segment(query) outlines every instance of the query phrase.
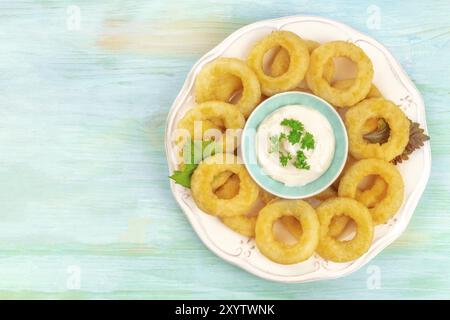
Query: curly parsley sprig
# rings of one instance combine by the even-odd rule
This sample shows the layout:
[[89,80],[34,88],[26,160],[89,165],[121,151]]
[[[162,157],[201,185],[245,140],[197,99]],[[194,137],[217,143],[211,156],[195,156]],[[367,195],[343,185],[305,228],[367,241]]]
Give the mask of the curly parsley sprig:
[[300,142],[302,135],[304,131],[304,127],[302,123],[301,122],[294,119],[290,119],[284,118],[286,119],[282,120],[281,125],[285,126],[290,127],[290,131],[287,136],[288,141],[293,145]]
[[287,166],[289,160],[293,159],[292,158],[291,154],[288,151],[287,153],[279,152],[279,157],[280,163],[283,167]]
[[[310,166],[304,153],[304,150],[313,150],[315,147],[315,143],[314,136],[309,132],[305,130],[303,123],[297,120],[285,118],[279,123],[283,126],[289,127],[290,129],[289,133],[282,133],[278,135],[270,137],[271,143],[272,143],[271,152],[279,152],[279,157],[280,163],[283,167],[287,166],[288,162],[293,159],[293,164],[296,168],[301,169],[309,170]],[[290,153],[283,153],[280,149],[280,144],[283,140],[287,140],[291,145],[299,144],[300,148],[297,152],[294,159]]]
[[305,155],[303,151],[302,150],[298,150],[296,154],[296,158],[293,164],[298,169],[304,169],[308,170],[310,169],[310,165],[308,163]]

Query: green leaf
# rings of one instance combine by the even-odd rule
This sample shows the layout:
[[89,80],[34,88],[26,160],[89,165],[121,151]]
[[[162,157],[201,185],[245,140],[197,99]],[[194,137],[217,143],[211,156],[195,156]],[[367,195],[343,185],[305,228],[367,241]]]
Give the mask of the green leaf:
[[288,141],[293,145],[300,142],[301,136],[301,131],[291,130],[288,135]]
[[289,154],[291,153],[283,154],[281,151],[279,154],[279,159],[280,163],[283,167],[287,166],[288,161],[292,159],[291,155]]
[[423,143],[431,138],[425,134],[424,129],[420,128],[419,123],[410,121],[410,127],[409,140],[407,145],[402,153],[398,156],[394,158],[391,162],[395,164],[408,160],[410,155],[417,149],[421,148],[425,144]]
[[308,170],[310,169],[310,165],[307,163],[305,154],[304,153],[302,150],[298,150],[296,154],[296,158],[294,162],[294,166],[299,169],[304,169]]
[[390,128],[388,124],[387,124],[385,120],[380,118],[378,121],[377,129],[371,132],[364,135],[363,138],[369,142],[370,143],[377,143],[382,144],[387,142],[389,138],[390,134]]
[[288,119],[286,118],[282,120],[280,124],[284,126],[290,127],[291,129],[288,135],[287,136],[288,141],[293,145],[300,142],[301,136],[304,130],[304,126],[303,125],[300,121],[293,119]]
[[191,177],[193,173],[198,166],[198,164],[185,164],[182,170],[176,170],[169,178],[175,181],[175,183],[179,184],[187,188],[190,188]]
[[198,164],[201,160],[210,156],[214,155],[215,151],[214,145],[210,144],[214,141],[207,141],[195,140],[185,144],[183,151],[184,164],[182,170],[176,170],[169,178],[175,181],[175,183],[179,184],[187,188],[190,188],[190,183],[192,174],[198,166]]
[[315,143],[314,138],[312,134],[308,132],[306,132],[303,136],[301,142],[301,147],[304,149],[311,150],[309,149],[314,149],[315,145]]
[[292,130],[297,131],[302,131],[304,130],[304,126],[303,125],[300,121],[293,119],[288,119],[286,118],[282,120],[281,125],[290,127]]

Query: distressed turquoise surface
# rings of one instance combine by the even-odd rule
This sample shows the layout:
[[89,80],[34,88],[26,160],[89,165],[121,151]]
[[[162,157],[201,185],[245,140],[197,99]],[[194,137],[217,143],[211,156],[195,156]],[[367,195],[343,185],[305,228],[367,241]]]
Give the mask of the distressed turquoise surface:
[[[450,80],[450,1],[249,1],[241,6],[242,1],[131,1],[48,0],[44,1],[0,1],[0,298],[276,298],[295,299],[318,298],[450,298],[450,171],[449,90]],[[372,36],[387,46],[404,67],[424,96],[433,153],[432,177],[410,224],[404,235],[363,269],[342,279],[323,282],[291,285],[273,283],[259,279],[219,259],[200,242],[170,192],[163,146],[163,134],[166,115],[191,66],[203,54],[236,29],[251,22],[293,14],[311,14],[336,19]],[[73,19],[76,8],[80,9],[80,29]]]

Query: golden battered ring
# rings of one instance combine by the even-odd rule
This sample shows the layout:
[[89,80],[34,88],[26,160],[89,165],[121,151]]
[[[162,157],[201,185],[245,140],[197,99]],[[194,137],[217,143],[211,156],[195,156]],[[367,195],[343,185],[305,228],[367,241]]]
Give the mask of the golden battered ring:
[[[402,111],[391,101],[380,98],[373,98],[364,100],[349,110],[345,116],[345,122],[348,132],[349,146],[349,150],[353,157],[357,159],[370,158],[376,158],[390,161],[403,152],[409,140],[409,132],[410,122]],[[390,130],[390,135],[388,141],[382,144],[374,143],[370,143],[364,139],[363,135],[365,123],[372,118],[382,118],[388,123]]]
[[[192,140],[201,140],[197,138],[204,139],[204,133],[209,129],[220,129],[215,126],[219,120],[225,129],[242,129],[245,124],[245,118],[234,105],[218,101],[209,101],[197,105],[188,111],[178,124],[178,128],[188,130]],[[237,148],[239,141],[237,136],[238,132],[225,131],[225,134],[221,134],[220,139],[217,143],[218,145],[222,145],[224,151],[232,151]],[[195,122],[197,121],[201,122],[202,128],[202,137],[195,137]],[[232,141],[228,140],[230,139],[235,139]]]
[[338,192],[339,197],[347,197],[355,199],[357,198],[358,185],[364,177],[372,175],[379,175],[387,184],[386,194],[384,198],[377,202],[375,206],[369,209],[372,216],[373,221],[375,225],[384,223],[396,213],[402,204],[404,195],[404,182],[397,168],[392,164],[383,160],[377,159],[363,159],[352,165],[346,172],[340,181]]
[[[274,56],[271,65],[271,76],[276,77],[280,76],[288,70],[290,62],[290,57],[288,51],[282,47],[281,47]],[[333,61],[329,60],[324,68],[324,72],[323,77],[329,82],[333,81],[335,70],[335,66]],[[307,46],[308,50],[310,54],[317,48],[320,46],[320,43],[312,40],[304,40]]]
[[244,236],[249,237],[254,237],[255,235],[255,228],[256,224],[257,216],[238,215],[240,216],[229,217],[225,217],[221,218],[222,222],[228,227],[234,231]]
[[[351,43],[342,41],[334,41],[323,44],[312,52],[311,56],[310,65],[306,77],[309,88],[317,95],[328,101],[333,105],[339,107],[349,107],[354,105],[365,98],[369,92],[371,87],[373,76],[373,65],[369,58],[362,49]],[[323,77],[325,65],[334,57],[341,57],[341,56],[349,58],[356,64],[358,69],[356,77],[350,87],[343,89],[339,89],[335,88]]]
[[[253,71],[244,61],[234,58],[219,58],[205,65],[198,75],[195,82],[195,94],[197,103],[214,100],[222,100],[228,102],[234,92],[242,86],[242,96],[236,104],[240,112],[247,118],[260,101],[261,95],[260,85],[257,77]],[[225,85],[224,82],[230,82]],[[223,92],[224,86],[227,86]]]
[[[345,229],[350,219],[345,216],[341,216],[337,217],[334,217],[330,225],[329,232],[330,236],[334,237],[338,237]],[[284,216],[281,220],[284,225],[292,236],[297,239],[301,236],[302,232],[301,226],[295,218],[291,216]],[[322,201],[332,198],[337,197],[337,193],[332,187],[328,187],[328,188],[316,195],[310,198],[324,202]]]
[[[348,88],[353,84],[354,80],[355,79],[344,79],[342,80],[338,80],[333,82],[332,86],[337,89],[344,89]],[[366,97],[367,98],[381,98],[383,97],[381,93],[377,87],[373,84],[372,83],[369,92]]]
[[[212,188],[215,194],[221,199],[230,199],[236,196],[239,192],[239,188],[240,182],[238,176],[228,171],[226,171],[221,173],[215,177],[212,184]],[[249,237],[254,237],[255,234],[256,216],[249,216],[247,214],[243,215],[229,217],[222,217],[221,220],[225,225],[234,231],[242,235]]]
[[[255,236],[256,234],[256,244],[261,253],[271,260],[281,264],[294,264],[308,259],[314,252],[318,244],[319,224],[315,210],[306,202],[301,200],[277,200],[264,207],[259,213],[256,223]],[[303,231],[301,236],[296,244],[290,245],[280,242],[276,240],[272,230],[274,222],[284,216],[292,216],[299,220]]]
[[[249,65],[255,72],[261,84],[262,93],[267,96],[271,96],[277,93],[292,90],[303,80],[309,65],[309,52],[306,44],[299,36],[292,32],[288,31],[274,31],[269,35],[260,40],[252,49],[247,60]],[[264,55],[271,49],[279,46],[283,48],[289,53],[289,66],[286,72],[276,77],[267,75],[263,69],[263,65]]]
[[260,192],[262,200],[265,204],[267,204],[271,202],[272,200],[279,199],[278,197],[268,192],[263,189],[261,189]]
[[229,180],[233,175],[233,173],[229,171],[224,171],[215,176],[211,185],[213,191],[217,193],[217,192],[221,192],[222,193],[218,196],[224,198],[225,198],[228,196],[224,195],[229,193],[229,189],[228,187],[224,188],[222,188]]
[[[317,248],[317,252],[322,258],[336,262],[346,262],[356,259],[365,253],[369,248],[372,242],[373,236],[373,225],[371,216],[367,208],[362,204],[355,200],[348,198],[332,198],[322,203],[316,210],[320,224],[320,237],[319,244]],[[329,227],[333,217],[346,215],[352,219],[356,225],[356,234],[353,239],[346,241],[341,241],[330,236],[329,231]]]
[[[237,157],[231,154],[217,154],[202,160],[192,175],[191,180],[191,190],[193,198],[199,208],[209,214],[221,217],[227,217],[244,215],[251,209],[258,197],[259,192],[259,188],[249,175],[245,167]],[[237,195],[230,199],[220,199],[214,192],[212,188],[212,183],[216,176],[225,171],[231,172],[239,177],[239,191]]]
[[242,90],[242,83],[239,77],[229,74],[225,74],[222,76],[220,76],[215,79],[213,96],[211,100],[217,100],[227,102],[229,102],[238,91]]
[[356,196],[356,200],[364,204],[366,207],[371,208],[373,207],[386,196],[387,184],[381,177],[376,177],[374,181],[372,186],[366,190],[363,191],[357,190]]

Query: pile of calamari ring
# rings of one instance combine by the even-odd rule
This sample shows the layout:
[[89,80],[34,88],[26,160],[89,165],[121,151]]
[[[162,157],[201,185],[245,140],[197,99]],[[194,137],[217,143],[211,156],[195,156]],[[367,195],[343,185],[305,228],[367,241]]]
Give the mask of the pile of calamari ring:
[[[323,98],[337,109],[343,118],[347,129],[349,142],[349,155],[344,170],[331,187],[311,198],[300,200],[281,199],[261,189],[252,179],[236,154],[235,146],[230,148],[225,134],[216,141],[222,144],[221,152],[203,159],[192,174],[191,181],[192,197],[199,208],[206,213],[217,217],[232,230],[247,237],[253,237],[260,252],[269,259],[279,264],[293,264],[308,260],[315,252],[324,259],[336,262],[349,262],[365,254],[373,242],[374,226],[386,223],[394,216],[402,204],[404,195],[404,183],[399,171],[391,161],[402,153],[407,145],[409,137],[409,120],[398,106],[384,97],[372,83],[374,72],[372,62],[362,49],[350,42],[334,41],[322,44],[304,39],[290,31],[274,31],[256,43],[249,53],[247,60],[220,57],[204,66],[197,76],[194,87],[196,103],[178,123],[178,127],[193,133],[195,121],[201,121],[203,130],[213,128],[223,131],[227,129],[242,129],[253,109],[266,98],[275,94],[288,91],[299,91],[308,92]],[[357,68],[355,79],[334,80],[336,71],[334,58],[349,58]],[[362,135],[377,128],[378,119],[384,119],[390,127],[390,135],[385,143],[369,143]],[[283,240],[274,231],[275,224],[281,225],[291,236],[291,244]],[[270,50],[273,54],[268,64],[265,56]],[[223,162],[225,153],[231,161]]]

